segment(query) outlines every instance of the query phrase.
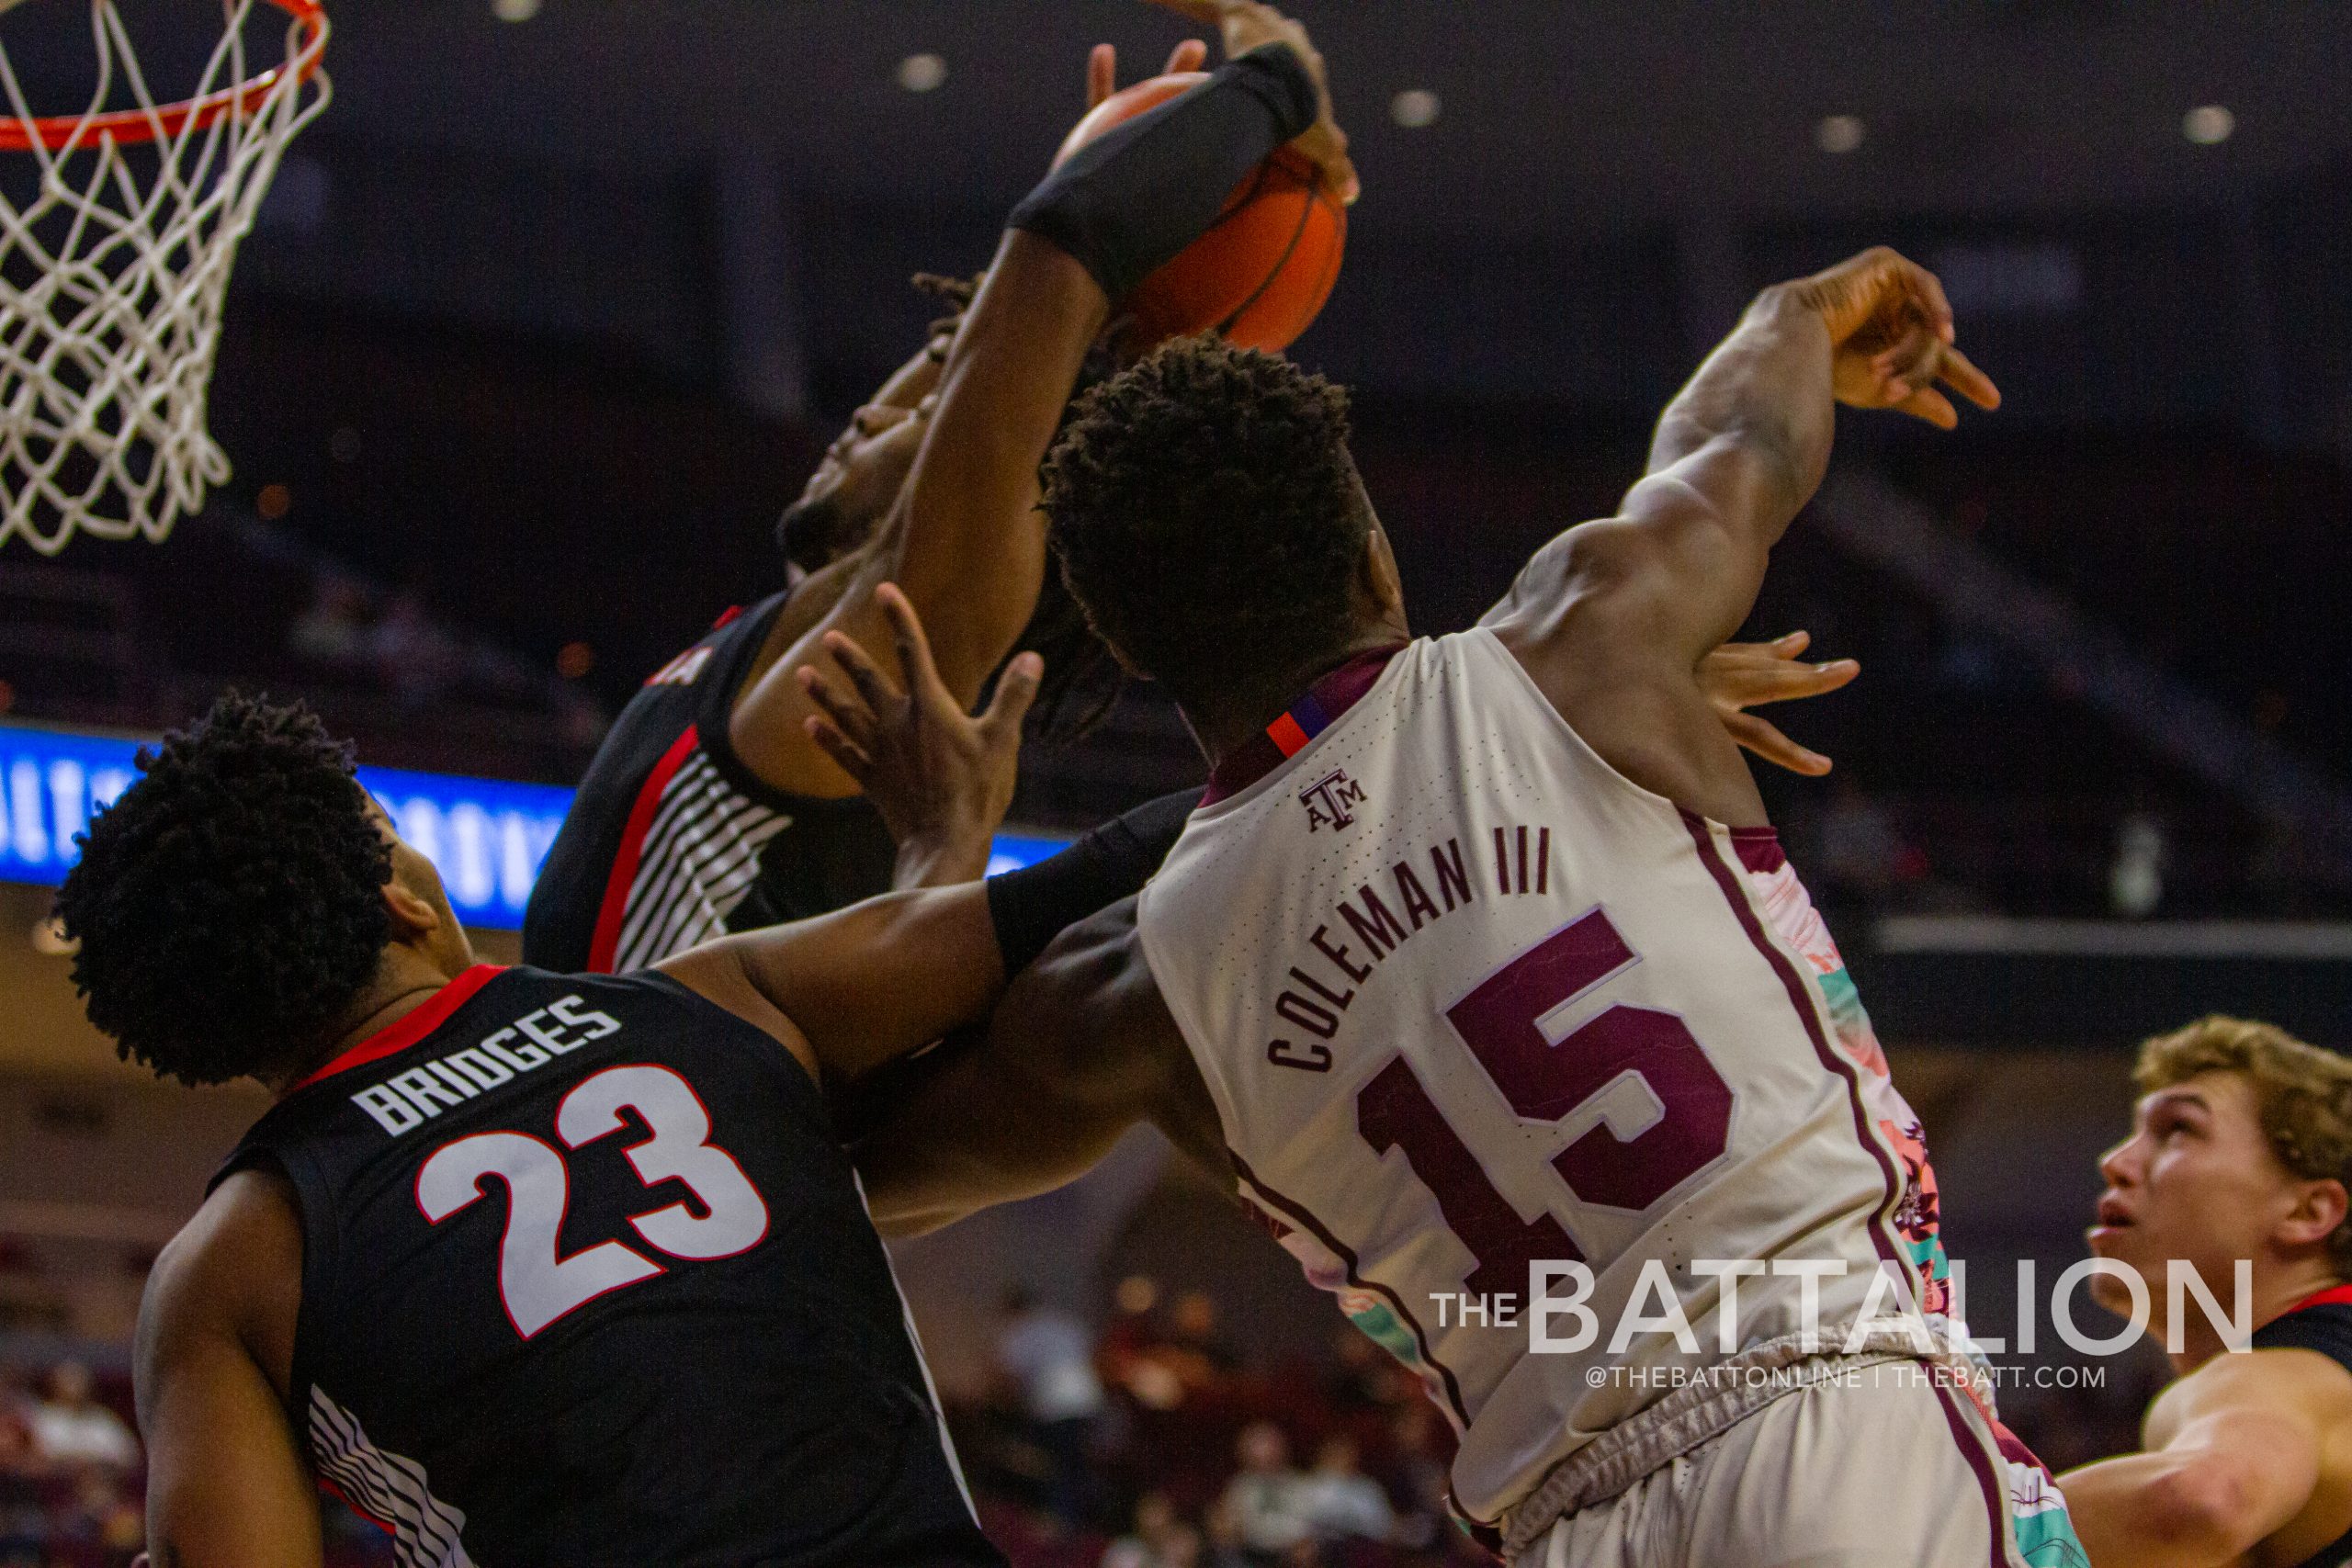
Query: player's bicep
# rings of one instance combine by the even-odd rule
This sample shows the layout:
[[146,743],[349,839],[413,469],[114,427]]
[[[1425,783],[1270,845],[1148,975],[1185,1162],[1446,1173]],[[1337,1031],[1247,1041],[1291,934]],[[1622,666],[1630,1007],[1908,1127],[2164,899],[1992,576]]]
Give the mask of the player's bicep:
[[168,1258],[159,1265],[141,1312],[137,1359],[141,1422],[148,1453],[147,1506],[150,1549],[155,1562],[180,1568],[317,1568],[324,1551],[314,1481],[276,1389],[221,1309],[217,1288],[198,1270],[175,1266]]

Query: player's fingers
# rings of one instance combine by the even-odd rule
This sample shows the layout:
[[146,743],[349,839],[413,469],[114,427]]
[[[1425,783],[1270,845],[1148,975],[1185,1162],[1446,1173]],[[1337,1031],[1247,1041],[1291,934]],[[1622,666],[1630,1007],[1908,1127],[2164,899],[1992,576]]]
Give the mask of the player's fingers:
[[1043,658],[1033,652],[1025,652],[1015,658],[1000,676],[992,700],[982,719],[982,727],[994,738],[1012,737],[1017,742],[1023,722],[1037,698],[1045,668]]
[[1821,776],[1832,771],[1832,760],[1798,744],[1768,721],[1748,714],[1739,714],[1724,719],[1726,728],[1738,744],[1772,764],[1806,776]]
[[1816,663],[1775,658],[1728,661],[1712,667],[1708,672],[1708,693],[1719,708],[1743,708],[1824,694],[1848,684],[1860,674],[1860,665],[1850,660]]
[[1871,364],[1883,380],[1887,404],[1898,404],[1915,389],[1933,384],[1942,366],[1945,347],[1929,322],[1914,311],[1911,320],[1894,344],[1872,357]]
[[1191,39],[1179,43],[1171,52],[1167,63],[1165,74],[1176,74],[1195,72],[1204,69],[1208,54],[1208,46],[1204,40]]
[[825,648],[878,721],[895,713],[907,699],[905,695],[857,642],[839,631],[828,632],[823,640]]
[[1343,204],[1352,204],[1361,195],[1362,184],[1348,151],[1348,140],[1336,125],[1327,120],[1311,128],[1291,145],[1315,164]]
[[1115,88],[1116,72],[1116,47],[1106,42],[1093,46],[1089,57],[1087,74],[1087,107],[1091,111],[1111,96]]
[[860,745],[870,745],[878,728],[878,716],[863,698],[843,693],[812,668],[804,666],[797,672],[805,694],[831,724],[856,739]]
[[1911,414],[1944,430],[1956,429],[1959,423],[1956,409],[1946,397],[1932,388],[1923,388],[1892,405],[1896,411]]
[[1757,682],[1759,691],[1753,702],[1759,704],[1796,700],[1824,694],[1840,689],[1859,677],[1860,666],[1851,658],[1823,662],[1788,661],[1761,675]]
[[1940,342],[1948,345],[1954,341],[1956,334],[1953,313],[1944,288],[1933,272],[1906,259],[1905,263],[1913,289],[1917,294]]
[[1702,669],[1710,671],[1746,665],[1783,662],[1802,653],[1810,643],[1810,633],[1798,629],[1764,643],[1726,642],[1715,649],[1702,660]]
[[1942,355],[1941,378],[1973,404],[1986,411],[1998,409],[2002,395],[1993,381],[1955,347],[1947,346]]
[[940,676],[919,615],[902,591],[894,583],[884,583],[877,591],[877,599],[892,626],[898,652],[910,694],[931,705],[945,705],[961,714],[962,710]]
[[864,784],[870,775],[872,765],[869,755],[820,717],[811,715],[804,722],[804,729],[813,741],[853,779]]

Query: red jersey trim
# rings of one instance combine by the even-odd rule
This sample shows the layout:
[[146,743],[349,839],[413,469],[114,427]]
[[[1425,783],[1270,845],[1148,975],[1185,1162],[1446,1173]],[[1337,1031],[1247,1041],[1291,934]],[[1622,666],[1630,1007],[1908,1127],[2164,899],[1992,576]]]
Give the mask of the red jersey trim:
[[2283,1316],[2314,1307],[2334,1304],[2352,1305],[2352,1284],[2345,1284],[2324,1290],[2295,1303]]
[[338,1074],[381,1060],[409,1048],[435,1031],[494,977],[506,971],[503,965],[477,964],[456,977],[416,1008],[312,1073],[288,1091],[291,1094]]
[[669,783],[699,744],[698,728],[689,725],[652,770],[633,804],[606,887],[592,940],[587,971],[610,974],[626,915],[628,898],[640,863],[644,841]]

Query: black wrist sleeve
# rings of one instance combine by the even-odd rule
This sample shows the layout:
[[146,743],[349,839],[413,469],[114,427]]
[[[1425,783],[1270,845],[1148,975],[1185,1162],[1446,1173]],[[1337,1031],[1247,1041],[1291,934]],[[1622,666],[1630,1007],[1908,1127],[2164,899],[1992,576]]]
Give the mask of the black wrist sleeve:
[[1276,149],[1312,128],[1318,112],[1317,93],[1310,73],[1292,48],[1266,44],[1223,65],[1203,85],[1108,131],[1074,153],[1014,209],[1008,226],[1035,233],[1080,262],[1115,307],[1125,300],[1147,276],[1214,225],[1233,188]]
[[1065,851],[1035,865],[995,877],[987,884],[989,908],[1008,976],[1027,967],[1068,928],[1139,891],[1159,868],[1201,798],[1198,790],[1159,798],[1092,831]]

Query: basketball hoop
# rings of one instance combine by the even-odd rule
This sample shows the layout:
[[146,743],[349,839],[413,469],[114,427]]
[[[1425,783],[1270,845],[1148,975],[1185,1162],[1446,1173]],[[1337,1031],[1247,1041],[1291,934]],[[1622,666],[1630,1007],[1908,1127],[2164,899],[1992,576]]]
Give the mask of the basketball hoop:
[[[58,552],[78,530],[101,537],[161,539],[231,473],[227,457],[209,434],[207,405],[230,269],[291,138],[326,106],[329,84],[319,69],[330,29],[319,0],[265,0],[288,16],[282,62],[249,72],[244,29],[261,0],[220,0],[226,28],[188,98],[157,104],[112,0],[88,0],[97,58],[97,82],[84,113],[36,117],[0,39],[0,153],[22,154],[37,164],[37,190],[0,160],[0,547],[13,534],[44,555]],[[0,18],[25,1],[0,0]]]

